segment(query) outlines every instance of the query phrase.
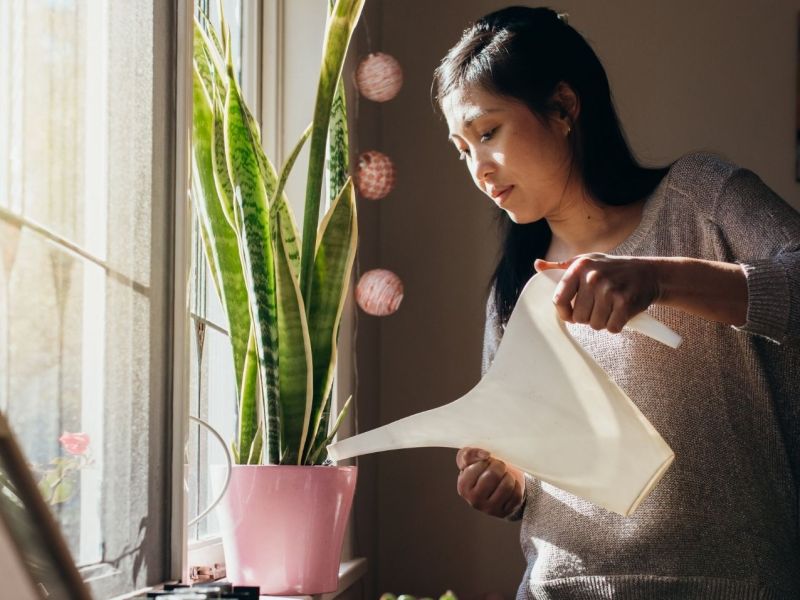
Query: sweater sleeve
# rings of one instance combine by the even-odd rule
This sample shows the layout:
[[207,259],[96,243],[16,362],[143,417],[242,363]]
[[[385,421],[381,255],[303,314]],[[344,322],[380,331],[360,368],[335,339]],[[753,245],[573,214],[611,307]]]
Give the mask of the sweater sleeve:
[[748,295],[747,323],[737,329],[765,337],[777,343],[800,339],[800,215],[748,169],[737,169],[727,179],[714,206],[713,219],[722,232],[735,261],[742,265],[746,276]]

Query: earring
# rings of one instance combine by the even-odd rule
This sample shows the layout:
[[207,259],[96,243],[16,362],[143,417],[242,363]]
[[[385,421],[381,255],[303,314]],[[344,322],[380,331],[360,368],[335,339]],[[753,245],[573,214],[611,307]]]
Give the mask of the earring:
[[566,136],[569,136],[571,133],[572,129],[571,125],[567,124]]

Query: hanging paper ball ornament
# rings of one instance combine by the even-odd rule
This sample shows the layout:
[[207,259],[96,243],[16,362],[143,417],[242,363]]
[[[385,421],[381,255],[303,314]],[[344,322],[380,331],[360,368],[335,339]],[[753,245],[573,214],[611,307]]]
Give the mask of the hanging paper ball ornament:
[[402,69],[399,62],[393,56],[380,52],[370,54],[362,60],[357,69],[355,75],[356,84],[361,94],[370,100],[377,102],[385,102],[394,98],[402,87],[403,79]]
[[397,311],[403,298],[403,284],[400,278],[393,272],[383,269],[376,269],[365,272],[360,278],[355,290],[355,298],[358,305],[367,313],[374,316],[388,316]]
[[369,151],[359,155],[356,176],[359,193],[365,198],[378,201],[388,195],[394,186],[396,172],[394,165],[388,156],[378,151]]

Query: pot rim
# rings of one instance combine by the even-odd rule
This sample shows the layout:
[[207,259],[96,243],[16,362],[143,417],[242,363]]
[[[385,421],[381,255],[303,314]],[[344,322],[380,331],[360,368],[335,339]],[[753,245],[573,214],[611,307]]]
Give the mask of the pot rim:
[[[305,469],[343,470],[347,471],[352,470],[357,470],[357,465],[283,465],[269,464],[249,465],[233,464],[232,469],[256,469],[265,468],[286,470]],[[223,467],[226,465],[213,465],[212,466]]]

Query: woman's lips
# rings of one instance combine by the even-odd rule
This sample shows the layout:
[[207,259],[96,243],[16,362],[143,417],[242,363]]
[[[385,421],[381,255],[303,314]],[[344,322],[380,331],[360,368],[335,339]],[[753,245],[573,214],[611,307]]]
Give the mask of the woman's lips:
[[514,187],[513,185],[503,189],[500,193],[495,196],[493,196],[493,200],[497,203],[498,206],[502,206],[508,198]]

